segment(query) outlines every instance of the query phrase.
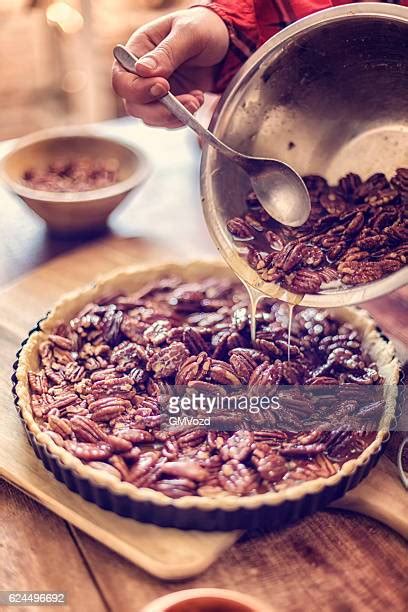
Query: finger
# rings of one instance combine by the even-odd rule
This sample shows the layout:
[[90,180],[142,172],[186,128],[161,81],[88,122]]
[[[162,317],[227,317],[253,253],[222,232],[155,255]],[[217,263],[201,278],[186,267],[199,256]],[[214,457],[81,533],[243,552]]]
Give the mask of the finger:
[[143,78],[127,73],[124,70],[113,68],[112,84],[115,91],[120,97],[132,102],[142,104],[151,102],[158,98],[162,97],[168,93],[170,86],[167,80],[161,77],[147,78]]
[[136,64],[136,70],[138,74],[143,77],[162,76],[167,78],[182,64],[201,52],[202,50],[202,41],[190,28],[184,27],[178,27],[175,25],[168,34],[154,49],[144,54]]
[[[137,30],[133,33],[126,44],[126,46],[136,57],[140,57],[155,48],[156,44],[168,34],[171,28],[171,21],[168,17],[160,18]],[[143,100],[147,102],[158,96],[156,95],[149,99],[145,86],[136,80],[141,78],[127,72],[116,60],[113,65],[112,76],[112,84],[115,91],[121,98],[128,99],[136,103]],[[165,86],[168,91],[168,83],[164,80],[159,78],[157,82]],[[152,87],[154,83],[151,80],[148,85]],[[164,96],[164,91],[159,94]]]
[[193,90],[189,92],[187,92],[198,100],[196,101],[199,101],[201,107],[203,105],[204,101],[204,92],[200,90]]
[[128,114],[142,120],[145,124],[153,127],[176,128],[181,127],[183,124],[178,120],[161,104],[157,102],[153,102],[148,105],[141,105],[125,102],[125,109]]
[[[153,103],[143,105],[130,102],[125,103],[126,110],[129,114],[142,119],[146,124],[161,127],[181,127],[183,124],[173,116],[169,110],[164,105],[159,102],[151,102]],[[200,106],[199,101],[193,96],[189,94],[183,94],[177,98],[190,112],[195,113]]]
[[[155,102],[145,105],[126,103],[126,109],[129,114],[141,118],[146,124],[161,127],[179,127],[184,124],[178,120],[164,105],[158,102]],[[192,97],[187,94],[185,95],[177,97],[191,113],[195,113],[198,110],[199,106],[198,102]]]
[[131,35],[126,44],[126,47],[138,58],[142,57],[146,54],[154,50],[158,43],[164,39],[171,31],[172,23],[171,15],[159,18],[139,28]]

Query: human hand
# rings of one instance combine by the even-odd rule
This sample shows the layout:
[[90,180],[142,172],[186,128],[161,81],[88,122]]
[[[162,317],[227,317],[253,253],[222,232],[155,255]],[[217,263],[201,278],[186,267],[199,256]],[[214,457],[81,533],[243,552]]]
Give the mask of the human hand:
[[196,112],[204,102],[204,92],[211,89],[212,83],[213,67],[223,59],[228,49],[229,39],[227,28],[221,18],[212,11],[204,7],[195,7],[190,9],[178,11],[157,19],[135,31],[130,38],[126,46],[140,59],[136,64],[137,75],[129,74],[115,61],[112,74],[112,82],[115,92],[124,99],[126,111],[131,115],[141,118],[146,124],[170,128],[180,127],[182,123],[173,116],[158,100],[171,90],[190,112]]

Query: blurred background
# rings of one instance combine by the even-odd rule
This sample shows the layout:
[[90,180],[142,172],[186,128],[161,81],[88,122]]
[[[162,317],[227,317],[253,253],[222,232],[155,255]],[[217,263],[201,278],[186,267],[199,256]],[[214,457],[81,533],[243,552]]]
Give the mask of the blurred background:
[[110,71],[112,63],[112,49],[116,43],[126,41],[133,30],[160,15],[191,5],[190,0],[0,0],[0,21],[1,25],[0,52],[2,60],[0,87],[0,104],[2,111],[0,126],[0,140],[20,136],[38,129],[59,125],[92,122],[121,116],[123,112],[121,101],[112,93]]

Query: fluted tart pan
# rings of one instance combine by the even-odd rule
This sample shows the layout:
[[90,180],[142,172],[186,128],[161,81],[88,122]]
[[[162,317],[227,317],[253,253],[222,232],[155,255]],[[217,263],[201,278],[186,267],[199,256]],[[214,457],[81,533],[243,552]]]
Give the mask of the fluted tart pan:
[[185,529],[224,530],[280,527],[321,509],[357,485],[376,464],[387,440],[395,416],[399,365],[392,343],[384,337],[366,311],[354,308],[336,308],[329,312],[338,320],[351,323],[360,333],[365,350],[376,364],[387,385],[386,407],[376,438],[359,456],[344,463],[336,474],[327,478],[317,478],[286,489],[242,497],[230,495],[215,497],[188,496],[172,499],[160,492],[147,488],[137,488],[132,484],[120,481],[108,474],[83,463],[41,431],[32,413],[27,375],[28,371],[39,369],[38,345],[46,339],[57,322],[69,320],[88,303],[110,294],[132,292],[149,282],[170,276],[177,276],[187,282],[196,281],[209,277],[231,278],[231,271],[218,261],[196,261],[187,265],[174,263],[146,268],[130,267],[100,279],[93,285],[65,295],[37,325],[23,342],[14,365],[13,388],[15,403],[31,444],[37,456],[52,473],[71,490],[104,509],[145,522]]

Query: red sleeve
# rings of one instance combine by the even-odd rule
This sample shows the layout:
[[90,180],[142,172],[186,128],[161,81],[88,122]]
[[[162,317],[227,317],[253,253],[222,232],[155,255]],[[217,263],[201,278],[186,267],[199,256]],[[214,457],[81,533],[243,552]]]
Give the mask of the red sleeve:
[[224,59],[217,67],[215,78],[215,86],[214,91],[218,92],[222,92],[228,83],[241,66],[261,44],[260,40],[257,20],[254,8],[254,0],[225,0],[207,1],[205,0],[199,3],[200,6],[205,6],[219,15],[226,25],[229,31],[230,43],[229,49]]
[[[276,33],[291,23],[305,16],[323,9],[354,2],[359,0],[224,0],[203,0],[194,5],[205,6],[220,16],[227,26],[230,38],[230,45],[226,56],[222,62],[217,66],[214,91],[222,92],[228,83],[241,66],[259,46]],[[408,0],[390,0],[394,4],[408,6]]]

